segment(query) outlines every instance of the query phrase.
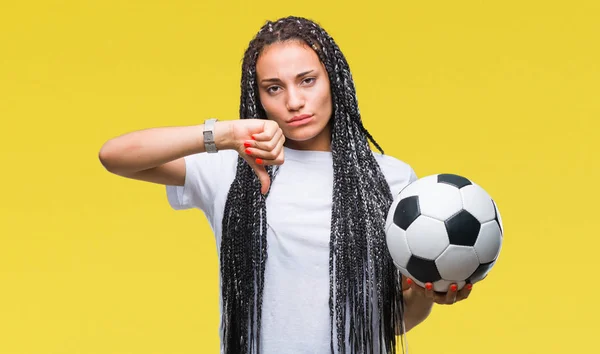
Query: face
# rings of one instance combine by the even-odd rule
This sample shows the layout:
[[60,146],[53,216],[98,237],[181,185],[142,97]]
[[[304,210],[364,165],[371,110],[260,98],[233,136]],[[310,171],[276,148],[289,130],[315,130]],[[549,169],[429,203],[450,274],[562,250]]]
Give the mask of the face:
[[331,142],[331,129],[329,123],[332,112],[332,106],[329,79],[325,68],[314,51],[305,44],[294,41],[288,41],[271,44],[263,50],[257,61],[256,68],[260,101],[269,119],[277,122],[281,128],[286,138],[286,146],[292,149],[329,151]]

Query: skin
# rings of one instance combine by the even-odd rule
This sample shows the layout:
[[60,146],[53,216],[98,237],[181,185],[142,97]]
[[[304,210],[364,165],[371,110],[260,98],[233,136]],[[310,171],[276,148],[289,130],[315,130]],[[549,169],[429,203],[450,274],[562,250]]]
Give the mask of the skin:
[[[332,103],[329,79],[325,68],[314,51],[305,44],[297,41],[289,41],[272,44],[264,48],[257,61],[256,67],[260,101],[270,123],[266,124],[263,133],[252,135],[252,139],[244,142],[246,159],[260,165],[283,164],[282,146],[300,150],[331,151],[331,129],[330,120],[332,113]],[[403,296],[406,305],[405,324],[407,331],[423,321],[430,313],[434,303],[447,305],[466,299],[471,291],[471,286],[466,286],[458,292],[456,284],[452,284],[446,293],[434,292],[428,283],[424,289],[408,278],[402,277]],[[308,114],[312,115],[311,121],[301,126],[291,126],[289,123],[293,116]]]
[[[275,121],[281,128],[286,138],[285,146],[293,149],[304,150],[330,151],[331,141],[331,127],[329,123],[332,112],[332,103],[329,79],[325,68],[314,51],[306,45],[295,41],[272,44],[264,49],[257,61],[256,68],[260,100],[269,120]],[[302,114],[309,114],[313,115],[309,123],[301,126],[292,126],[288,123],[293,117]]]
[[[234,149],[250,164],[260,180],[262,193],[266,195],[270,186],[270,178],[263,166],[270,165],[280,165],[284,163],[284,145],[292,149],[326,151],[331,150],[331,124],[332,105],[329,80],[325,68],[314,51],[306,45],[296,41],[276,43],[265,48],[257,62],[257,76],[259,84],[259,96],[268,119],[246,119],[218,121],[215,126],[215,142],[219,150]],[[203,136],[204,125],[183,127],[162,127],[133,132],[114,138],[104,144],[98,155],[103,165],[110,172],[129,178],[168,185],[184,186],[186,169],[183,156],[205,152]],[[452,285],[447,293],[436,293],[431,289],[423,288],[403,277],[402,286],[404,301],[406,305],[405,324],[407,331],[423,321],[429,314],[434,303],[451,304],[466,299],[472,290],[467,286],[459,291],[452,291]],[[293,117],[303,113],[313,114],[312,120],[306,125],[294,127],[287,123]],[[264,82],[260,80],[272,78],[277,80]],[[302,77],[297,74],[307,72]]]

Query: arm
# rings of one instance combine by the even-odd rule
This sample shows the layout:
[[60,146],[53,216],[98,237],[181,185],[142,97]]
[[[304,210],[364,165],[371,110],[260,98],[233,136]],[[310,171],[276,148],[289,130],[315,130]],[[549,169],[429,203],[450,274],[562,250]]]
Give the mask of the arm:
[[[413,280],[406,278],[403,274],[402,279],[402,290],[405,308],[404,316],[406,331],[407,332],[425,320],[431,312],[434,303],[445,305],[449,305],[467,299],[472,289],[472,284],[466,284],[460,291],[455,283],[450,285],[447,292],[443,293],[438,293],[434,292],[432,283],[425,283],[425,288],[420,287]],[[398,335],[402,334],[402,324],[396,326],[396,332]]]
[[[410,288],[403,291],[404,307],[405,311],[404,312],[405,330],[407,332],[422,322],[428,317],[432,310],[434,302],[434,300],[417,294],[414,289]],[[402,328],[400,324],[399,326],[396,326],[398,335],[402,335]]]
[[[195,126],[153,128],[133,132],[111,139],[103,145],[99,153],[99,158],[104,167],[110,172],[125,177],[173,186],[183,186],[185,182],[186,170],[184,157],[193,154],[205,152],[203,135],[204,125]],[[270,187],[270,177],[266,171],[265,165],[279,165],[283,163],[283,145],[285,138],[282,131],[276,122],[264,119],[242,119],[231,121],[217,121],[214,128],[215,142],[218,150],[232,149],[237,151],[248,163],[257,175],[262,185],[261,191],[264,195]]]
[[[107,141],[102,147],[99,153],[99,158],[103,166],[110,172],[125,177],[169,185],[183,185],[185,180],[185,165],[183,157],[192,154],[205,152],[203,135],[204,125],[195,126],[151,128],[125,134]],[[232,121],[217,121],[214,128],[216,145],[218,149],[234,148],[231,142]]]

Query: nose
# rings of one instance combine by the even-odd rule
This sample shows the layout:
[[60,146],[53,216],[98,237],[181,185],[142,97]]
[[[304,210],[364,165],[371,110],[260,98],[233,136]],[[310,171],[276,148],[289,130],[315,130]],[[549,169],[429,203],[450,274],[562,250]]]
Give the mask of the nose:
[[286,106],[289,111],[297,111],[301,109],[304,105],[305,103],[305,99],[302,93],[298,90],[294,88],[295,89],[289,89],[288,92]]

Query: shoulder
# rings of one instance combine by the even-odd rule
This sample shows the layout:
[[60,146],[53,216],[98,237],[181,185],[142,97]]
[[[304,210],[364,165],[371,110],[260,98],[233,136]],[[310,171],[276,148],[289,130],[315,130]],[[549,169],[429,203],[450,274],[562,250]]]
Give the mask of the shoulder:
[[375,159],[378,163],[391,189],[393,195],[399,194],[400,190],[410,183],[416,180],[417,178],[415,171],[408,163],[389,155],[383,155],[377,152],[373,152]]
[[389,155],[383,155],[376,152],[372,152],[375,158],[383,172],[385,176],[392,175],[397,177],[400,176],[410,178],[414,171],[412,167],[407,163],[399,159]]

